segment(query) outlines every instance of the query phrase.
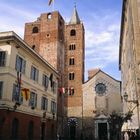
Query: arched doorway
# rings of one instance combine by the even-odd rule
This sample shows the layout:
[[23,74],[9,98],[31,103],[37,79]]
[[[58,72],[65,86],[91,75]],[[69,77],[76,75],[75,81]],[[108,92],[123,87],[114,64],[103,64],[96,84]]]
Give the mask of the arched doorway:
[[69,118],[68,122],[69,128],[69,134],[70,140],[75,140],[76,136],[76,132],[77,120],[76,118]]

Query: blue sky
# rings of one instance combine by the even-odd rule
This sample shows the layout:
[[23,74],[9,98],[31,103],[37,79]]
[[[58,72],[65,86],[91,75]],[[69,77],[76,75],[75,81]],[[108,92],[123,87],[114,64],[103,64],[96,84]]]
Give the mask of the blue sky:
[[[85,49],[86,47],[85,54],[85,74],[87,78],[87,70],[96,68],[100,68],[111,76],[119,80],[121,79],[120,72],[118,67],[119,51],[119,40],[120,30],[121,16],[122,0],[59,0],[55,0],[54,6],[54,10],[58,10],[65,20],[67,22],[69,22],[74,6],[74,2],[76,1],[78,13],[80,18],[84,24],[85,28]],[[48,0],[0,0],[0,31],[7,31],[12,30],[16,32],[20,36],[23,38],[24,30],[24,23],[34,21],[39,17],[41,13],[50,12],[53,8],[48,6]]]

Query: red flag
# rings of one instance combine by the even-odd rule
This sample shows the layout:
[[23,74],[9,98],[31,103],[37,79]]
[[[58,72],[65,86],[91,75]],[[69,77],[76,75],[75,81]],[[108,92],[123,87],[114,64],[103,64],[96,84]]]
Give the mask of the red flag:
[[59,93],[64,94],[65,93],[65,89],[66,88],[62,87],[60,88],[59,89]]

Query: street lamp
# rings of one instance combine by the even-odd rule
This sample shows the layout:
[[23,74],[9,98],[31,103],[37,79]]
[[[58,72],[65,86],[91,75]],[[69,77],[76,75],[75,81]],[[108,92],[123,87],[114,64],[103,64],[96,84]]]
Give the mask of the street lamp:
[[137,113],[138,121],[138,125],[139,129],[138,127],[139,131],[139,136],[140,134],[140,124],[139,111],[139,103],[138,99],[134,100],[128,100],[128,94],[125,92],[123,96],[125,101],[126,102],[133,103],[137,105],[131,110],[133,111],[137,106]]

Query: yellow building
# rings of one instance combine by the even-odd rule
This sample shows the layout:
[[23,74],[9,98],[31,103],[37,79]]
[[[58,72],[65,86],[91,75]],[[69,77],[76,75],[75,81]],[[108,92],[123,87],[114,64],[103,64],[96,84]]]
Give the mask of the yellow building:
[[56,122],[57,118],[56,114],[57,110],[57,88],[59,75],[55,68],[54,68],[44,59],[32,49],[14,32],[10,31],[11,32],[4,32],[0,33],[0,139],[7,140],[11,138],[24,140],[27,139],[45,139],[43,138],[51,139],[55,139],[56,131]]
[[119,67],[121,71],[122,83],[122,95],[126,97],[127,97],[128,94],[128,98],[127,101],[124,102],[124,113],[129,112],[127,111],[132,111],[134,115],[132,116],[132,120],[133,121],[129,122],[128,129],[138,129],[136,128],[140,127],[139,114],[140,110],[138,106],[138,102],[140,102],[140,71],[139,73],[140,67],[140,20],[140,0],[123,0],[122,17],[121,25],[120,42],[119,62]]
[[[88,74],[89,79],[83,85],[83,133],[84,137],[88,137],[90,139],[94,139],[92,138],[99,139],[105,139],[112,140],[111,135],[111,128],[109,122],[110,115],[111,115],[114,113],[118,114],[118,116],[121,116],[122,114],[122,105],[120,92],[121,82],[116,80],[110,76],[99,69],[94,69],[89,71],[89,76]],[[115,130],[115,127],[119,127],[115,125],[113,129]]]

